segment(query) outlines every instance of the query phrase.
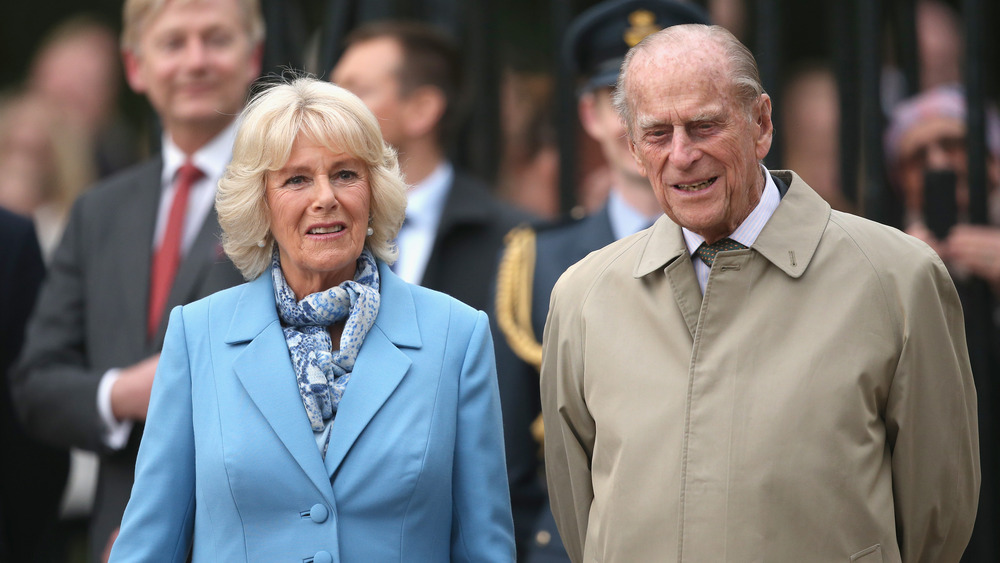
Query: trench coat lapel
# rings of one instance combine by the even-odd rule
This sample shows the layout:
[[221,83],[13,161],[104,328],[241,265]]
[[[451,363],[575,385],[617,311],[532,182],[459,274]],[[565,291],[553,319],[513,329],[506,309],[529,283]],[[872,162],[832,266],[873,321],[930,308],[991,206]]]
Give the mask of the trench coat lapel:
[[752,248],[791,278],[799,278],[806,270],[828,225],[832,213],[830,205],[804,183],[798,175],[790,171],[771,171],[773,175],[789,186],[788,191],[754,243]]
[[422,345],[413,297],[407,284],[390,271],[388,266],[380,261],[379,266],[381,300],[378,315],[361,348],[346,391],[339,405],[331,432],[330,443],[325,460],[327,474],[331,478],[368,424],[393,393],[410,369],[412,359],[399,348],[418,348]]
[[702,302],[702,295],[680,227],[673,223],[667,216],[663,214],[648,231],[646,244],[637,261],[633,273],[634,278],[643,277],[662,269],[668,280],[675,300],[693,339],[696,330]]
[[243,292],[235,309],[226,339],[227,344],[244,346],[233,362],[234,372],[252,400],[288,451],[320,492],[333,505],[332,490],[322,459],[304,409],[275,305],[270,268],[257,279],[243,286]]

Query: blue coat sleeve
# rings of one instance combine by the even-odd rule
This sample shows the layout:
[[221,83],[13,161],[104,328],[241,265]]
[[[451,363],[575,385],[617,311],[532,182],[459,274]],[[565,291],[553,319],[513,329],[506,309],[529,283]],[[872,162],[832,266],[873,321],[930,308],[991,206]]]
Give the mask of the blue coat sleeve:
[[514,561],[513,527],[505,464],[501,417],[494,354],[487,316],[479,311],[462,367],[460,380],[453,481],[453,520],[451,560],[457,562],[499,562],[508,563]]
[[191,372],[182,307],[177,307],[171,313],[164,346],[154,380],[146,423],[137,459],[135,480],[119,533],[111,554],[110,562],[139,561],[184,562],[190,549],[193,531],[195,503],[195,450],[192,411]]

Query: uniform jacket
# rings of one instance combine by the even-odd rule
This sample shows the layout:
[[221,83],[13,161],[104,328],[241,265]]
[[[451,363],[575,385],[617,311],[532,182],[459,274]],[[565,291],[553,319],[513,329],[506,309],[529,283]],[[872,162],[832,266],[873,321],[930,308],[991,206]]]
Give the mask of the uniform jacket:
[[[161,350],[167,314],[154,338],[147,338],[148,293],[153,240],[161,187],[161,158],[156,158],[117,174],[84,194],[74,205],[62,241],[54,253],[47,278],[28,328],[24,352],[11,386],[25,427],[43,441],[61,447],[77,447],[99,452],[101,462],[91,527],[92,558],[101,553],[112,530],[118,526],[132,483],[135,458],[142,427],[134,427],[128,446],[123,451],[109,452],[102,440],[102,427],[96,399],[99,380],[108,369],[127,367]],[[220,229],[213,209],[180,265],[166,307],[183,304],[244,281],[222,251],[219,239]]]
[[[541,445],[532,435],[531,426],[541,413],[538,370],[515,354],[498,327],[494,326],[497,361],[511,497],[518,545],[518,560],[526,563],[568,561],[550,512],[548,497],[544,482],[543,461],[539,453]],[[538,229],[536,233],[534,272],[531,291],[531,324],[536,339],[541,338],[548,309],[550,292],[558,277],[570,266],[591,252],[615,241],[607,206],[599,211],[578,221]]]
[[479,310],[489,311],[491,287],[495,278],[497,260],[506,233],[519,224],[530,219],[529,215],[496,199],[482,182],[456,170],[454,180],[447,195],[430,257],[420,285],[448,294]]
[[193,543],[192,562],[239,561],[350,562],[439,561],[511,562],[514,556],[512,524],[503,457],[503,442],[493,354],[487,316],[439,293],[406,284],[380,262],[381,300],[379,313],[360,350],[352,376],[333,423],[328,452],[323,459],[305,413],[275,305],[270,270],[256,280],[173,311],[153,391],[148,421],[137,464],[136,482],[111,561],[183,561]]
[[606,247],[571,268],[555,286],[545,333],[541,388],[546,434],[546,463],[552,504],[565,544],[575,562],[691,561],[958,562],[972,531],[980,483],[976,400],[959,302],[946,268],[927,246],[891,228],[832,210],[797,176],[787,171],[774,173],[790,188],[752,248],[719,254],[702,296],[680,228],[664,216],[651,228]]

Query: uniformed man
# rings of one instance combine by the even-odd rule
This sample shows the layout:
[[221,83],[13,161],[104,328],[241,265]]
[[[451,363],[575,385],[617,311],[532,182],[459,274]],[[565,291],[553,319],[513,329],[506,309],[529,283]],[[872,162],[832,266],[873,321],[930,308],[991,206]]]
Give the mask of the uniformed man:
[[540,453],[541,429],[538,371],[541,361],[541,338],[552,287],[562,271],[592,251],[649,226],[662,212],[648,181],[642,176],[628,148],[625,127],[612,105],[612,93],[625,52],[648,35],[672,25],[707,22],[707,16],[696,6],[665,0],[608,0],[582,13],[570,25],[563,48],[579,81],[578,113],[584,130],[599,144],[611,177],[607,202],[598,212],[577,221],[539,230],[520,229],[510,233],[498,275],[496,321],[503,337],[497,339],[497,365],[504,418],[508,468],[519,562],[568,561],[549,508]]

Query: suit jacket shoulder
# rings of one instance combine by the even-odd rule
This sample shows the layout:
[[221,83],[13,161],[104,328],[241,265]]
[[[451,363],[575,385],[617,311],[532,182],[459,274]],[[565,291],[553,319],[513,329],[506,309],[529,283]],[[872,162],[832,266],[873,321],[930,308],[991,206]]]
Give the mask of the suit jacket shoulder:
[[505,235],[519,223],[531,221],[531,216],[495,198],[483,182],[457,171],[444,206],[434,244],[421,285],[446,293],[479,310],[488,310],[490,291],[495,275],[496,265]]

